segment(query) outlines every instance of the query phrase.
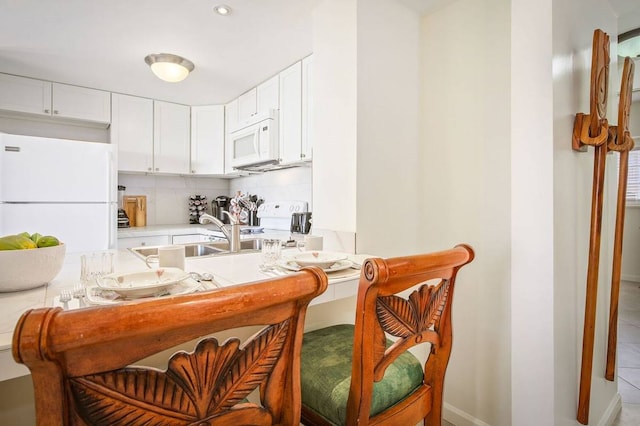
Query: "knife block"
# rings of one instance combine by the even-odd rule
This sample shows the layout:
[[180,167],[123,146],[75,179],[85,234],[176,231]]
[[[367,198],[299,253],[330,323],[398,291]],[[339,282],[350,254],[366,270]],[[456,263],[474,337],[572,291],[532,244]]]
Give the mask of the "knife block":
[[125,196],[123,200],[124,209],[129,219],[130,227],[142,227],[146,226],[146,196]]

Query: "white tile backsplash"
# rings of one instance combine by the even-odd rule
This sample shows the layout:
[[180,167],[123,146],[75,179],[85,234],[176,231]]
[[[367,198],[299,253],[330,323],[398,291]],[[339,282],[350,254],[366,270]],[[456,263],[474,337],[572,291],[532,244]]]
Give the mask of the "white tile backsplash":
[[309,205],[309,210],[312,210],[312,170],[310,165],[280,170],[276,170],[254,175],[243,177],[233,179],[230,183],[230,195],[235,195],[238,190],[244,193],[256,194],[267,202],[282,200],[294,200],[307,201]]
[[305,166],[267,172],[239,178],[229,179],[207,177],[144,175],[120,173],[118,177],[118,184],[126,187],[125,195],[145,195],[147,199],[147,225],[165,225],[189,223],[188,204],[189,196],[198,194],[207,196],[210,209],[212,200],[219,195],[233,196],[238,191],[257,195],[266,201],[289,200],[300,200],[309,202],[309,210],[312,210],[311,198],[312,190],[312,175],[310,166]]
[[194,195],[206,195],[210,207],[212,199],[219,195],[226,195],[229,191],[229,181],[224,179],[205,177],[176,176],[136,175],[119,173],[118,184],[126,187],[125,195],[147,195],[147,225],[189,224],[188,204],[189,196]]

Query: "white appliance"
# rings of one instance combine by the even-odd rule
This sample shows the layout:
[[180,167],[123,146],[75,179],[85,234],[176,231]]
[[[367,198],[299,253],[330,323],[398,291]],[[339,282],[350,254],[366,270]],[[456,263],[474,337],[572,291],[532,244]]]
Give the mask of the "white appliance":
[[56,236],[67,245],[67,253],[104,250],[116,247],[117,210],[116,191],[116,146],[109,144],[13,135],[0,133],[0,236],[25,232]]
[[292,214],[295,213],[302,213],[308,211],[308,204],[306,201],[294,200],[284,200],[280,201],[266,202],[259,206],[258,209],[257,215],[260,219],[260,226],[262,226],[266,229],[289,231],[290,230]]
[[266,169],[275,164],[279,163],[279,144],[278,131],[277,110],[269,110],[269,112],[253,116],[251,121],[247,126],[234,131],[231,134],[232,157],[231,161],[232,167],[241,170],[257,171]]

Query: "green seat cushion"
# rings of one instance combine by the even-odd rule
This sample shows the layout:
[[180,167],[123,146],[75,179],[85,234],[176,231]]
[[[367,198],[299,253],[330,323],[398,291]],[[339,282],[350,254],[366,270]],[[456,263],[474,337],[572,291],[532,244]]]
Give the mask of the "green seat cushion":
[[[344,425],[346,421],[346,410],[351,378],[351,367],[354,329],[354,325],[342,324],[305,333],[301,356],[301,385],[303,405],[319,414],[332,423],[338,425]],[[423,383],[423,366],[410,352],[405,352],[386,370],[383,380],[374,384],[374,392],[370,413],[371,417],[390,407],[401,400]],[[393,343],[388,339],[387,346]]]

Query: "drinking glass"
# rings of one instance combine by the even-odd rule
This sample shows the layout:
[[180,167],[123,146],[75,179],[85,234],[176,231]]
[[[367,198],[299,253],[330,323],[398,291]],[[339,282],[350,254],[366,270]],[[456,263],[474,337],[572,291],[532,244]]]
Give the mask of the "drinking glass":
[[113,263],[114,253],[108,252],[102,252],[100,253],[93,253],[81,255],[81,272],[80,277],[81,283],[85,286],[93,283],[98,276],[102,276],[108,274],[113,273]]
[[281,250],[281,240],[277,239],[263,239],[262,242],[261,257],[262,255],[262,268],[273,268],[280,256]]

